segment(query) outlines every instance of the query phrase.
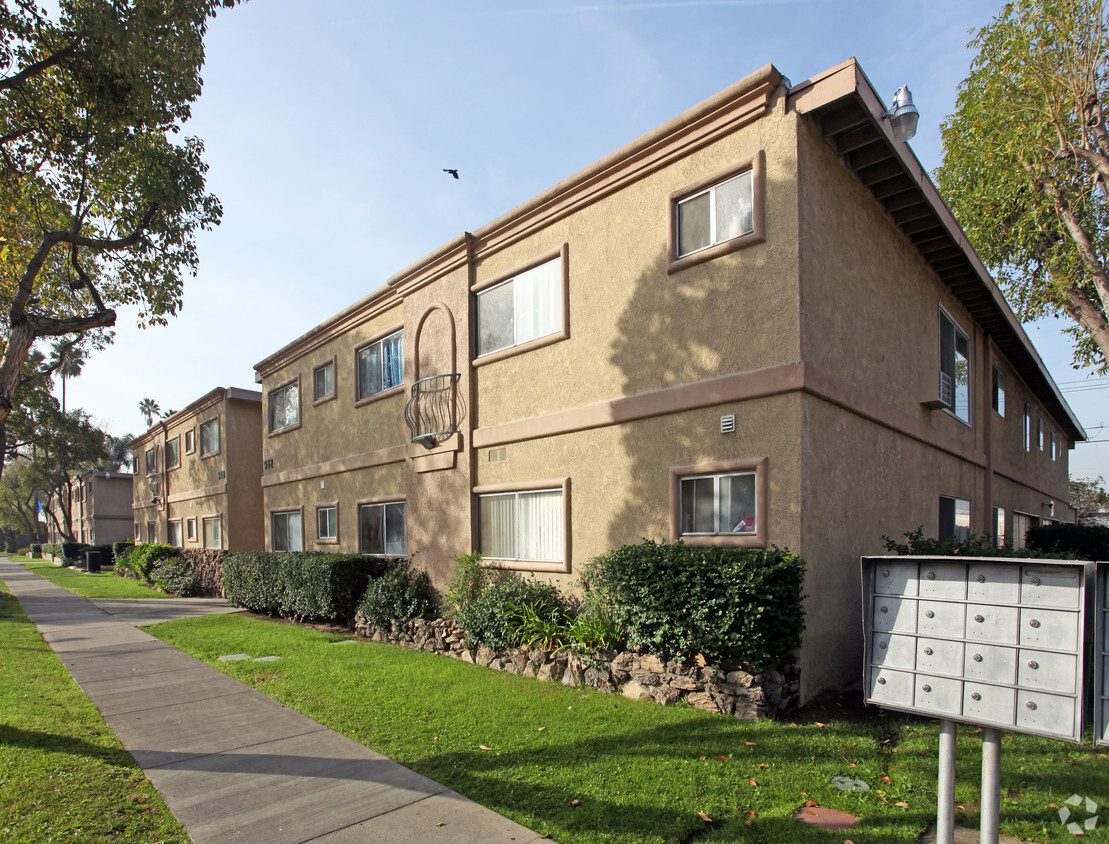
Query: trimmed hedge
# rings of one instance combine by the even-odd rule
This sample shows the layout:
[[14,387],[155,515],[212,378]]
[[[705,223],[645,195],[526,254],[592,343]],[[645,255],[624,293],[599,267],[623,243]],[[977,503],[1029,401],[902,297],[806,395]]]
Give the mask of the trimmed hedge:
[[138,578],[147,582],[151,582],[155,567],[159,562],[180,557],[179,549],[167,544],[151,543],[136,546],[130,554],[127,566]]
[[1065,523],[1039,525],[1027,530],[1026,539],[1027,547],[1041,553],[1064,558],[1072,558],[1089,561],[1102,561],[1109,560],[1109,527],[1092,525],[1080,525]]
[[685,659],[701,653],[712,664],[750,665],[755,673],[776,666],[800,645],[804,625],[803,588],[805,560],[777,547],[767,550],[694,547],[683,543],[659,544],[648,540],[638,545],[624,546],[596,557],[587,564],[582,580],[588,598],[610,608],[615,621],[628,632],[628,644],[665,658]]
[[434,605],[430,595],[431,587],[429,578],[426,572],[412,569],[407,562],[402,561],[390,567],[378,577],[371,579],[358,606],[358,613],[376,627],[387,627],[393,622],[400,622],[416,619],[431,619],[435,617]]
[[194,597],[201,594],[201,583],[199,574],[191,567],[189,563],[179,556],[163,558],[154,563],[151,576],[151,580],[157,588],[170,594],[182,597]]
[[82,553],[92,547],[84,543],[74,542],[63,542],[56,545],[60,549],[59,554],[67,563],[72,564],[83,560]]
[[113,559],[117,568],[121,567],[125,569],[129,566],[129,561],[130,555],[135,547],[135,543],[133,538],[126,539],[113,543],[112,548]]
[[253,551],[229,553],[223,557],[223,581],[224,595],[232,604],[254,611],[301,621],[341,621],[353,627],[356,611],[370,578],[381,574],[387,564],[387,560],[360,555],[317,552],[269,552]]

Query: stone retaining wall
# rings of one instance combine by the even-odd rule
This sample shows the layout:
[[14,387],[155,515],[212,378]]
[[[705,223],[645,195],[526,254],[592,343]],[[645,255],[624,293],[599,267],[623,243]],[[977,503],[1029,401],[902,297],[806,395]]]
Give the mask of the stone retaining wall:
[[356,634],[378,641],[442,654],[487,668],[575,687],[586,687],[635,699],[650,699],[662,705],[671,705],[683,699],[697,709],[724,714],[742,720],[756,720],[780,714],[796,706],[799,692],[799,669],[792,663],[756,675],[740,670],[726,672],[710,667],[663,660],[656,656],[630,652],[588,655],[565,651],[553,652],[516,648],[498,650],[469,644],[462,629],[449,619],[416,620],[393,625],[390,629],[375,627],[359,614],[356,619]]

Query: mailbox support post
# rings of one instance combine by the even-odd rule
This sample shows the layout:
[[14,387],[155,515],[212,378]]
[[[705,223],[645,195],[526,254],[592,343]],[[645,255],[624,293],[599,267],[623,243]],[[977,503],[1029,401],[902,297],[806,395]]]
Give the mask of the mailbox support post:
[[980,844],[998,844],[999,838],[1000,770],[1001,738],[999,730],[992,728],[985,728],[983,734],[981,804]]
[[954,844],[954,821],[956,766],[956,723],[945,718],[941,723],[939,737],[936,844]]

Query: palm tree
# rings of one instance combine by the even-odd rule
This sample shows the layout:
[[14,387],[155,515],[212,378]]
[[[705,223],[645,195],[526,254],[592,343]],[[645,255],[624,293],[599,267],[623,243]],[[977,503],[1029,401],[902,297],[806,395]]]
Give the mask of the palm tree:
[[101,469],[111,472],[117,472],[122,469],[130,470],[133,460],[133,454],[129,444],[134,437],[128,433],[118,438],[106,433],[104,443],[104,456],[101,461]]
[[152,426],[154,417],[160,413],[160,408],[156,401],[150,398],[144,398],[139,403],[139,412],[145,416],[148,428]]
[[61,378],[61,408],[63,415],[66,411],[66,383],[67,379],[79,376],[84,364],[87,360],[88,354],[86,350],[78,346],[76,340],[63,340],[59,339],[53,343],[51,366]]

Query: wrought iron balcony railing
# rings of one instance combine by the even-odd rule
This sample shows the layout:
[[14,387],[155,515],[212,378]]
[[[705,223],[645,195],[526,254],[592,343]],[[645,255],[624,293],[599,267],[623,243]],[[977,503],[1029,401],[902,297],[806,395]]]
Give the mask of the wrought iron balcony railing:
[[458,388],[460,377],[459,372],[423,378],[412,385],[410,397],[406,404],[404,414],[412,442],[418,443],[429,449],[434,448],[446,438],[458,432],[464,409]]

